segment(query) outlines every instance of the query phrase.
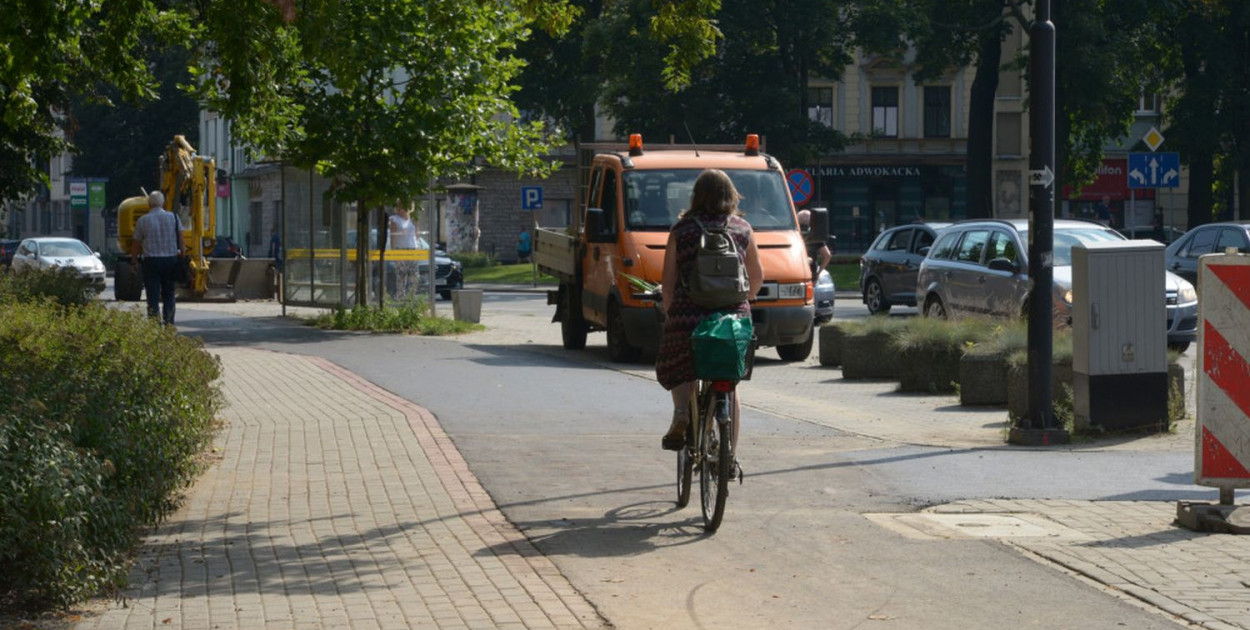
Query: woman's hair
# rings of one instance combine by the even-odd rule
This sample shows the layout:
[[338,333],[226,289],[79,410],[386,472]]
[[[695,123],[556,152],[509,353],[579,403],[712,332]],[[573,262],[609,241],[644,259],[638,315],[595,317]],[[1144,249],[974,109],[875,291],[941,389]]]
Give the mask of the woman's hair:
[[690,207],[682,216],[694,215],[707,216],[717,216],[738,214],[738,203],[741,197],[729,177],[724,171],[717,169],[709,169],[702,172],[694,184]]

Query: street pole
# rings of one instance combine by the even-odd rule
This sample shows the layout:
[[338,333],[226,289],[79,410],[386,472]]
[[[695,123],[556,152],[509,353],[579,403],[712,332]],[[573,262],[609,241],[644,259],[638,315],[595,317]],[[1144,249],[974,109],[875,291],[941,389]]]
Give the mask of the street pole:
[[1053,245],[1055,193],[1054,182],[1055,158],[1055,26],[1051,21],[1051,0],[1037,0],[1035,19],[1030,30],[1030,196],[1029,262],[1029,275],[1032,281],[1028,302],[1028,415],[1010,430],[1009,441],[1014,444],[1043,445],[1068,442],[1069,436],[1058,424],[1054,414],[1052,394],[1053,326]]

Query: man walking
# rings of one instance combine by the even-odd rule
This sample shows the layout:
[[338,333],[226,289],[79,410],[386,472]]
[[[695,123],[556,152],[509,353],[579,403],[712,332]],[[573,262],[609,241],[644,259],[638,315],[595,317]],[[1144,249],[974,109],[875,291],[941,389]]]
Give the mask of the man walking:
[[164,323],[173,325],[175,312],[175,284],[177,259],[185,253],[180,220],[176,215],[164,209],[164,196],[159,190],[148,194],[149,211],[137,221],[132,239],[131,264],[133,268],[142,255],[142,269],[144,286],[147,297],[149,317],[160,317]]

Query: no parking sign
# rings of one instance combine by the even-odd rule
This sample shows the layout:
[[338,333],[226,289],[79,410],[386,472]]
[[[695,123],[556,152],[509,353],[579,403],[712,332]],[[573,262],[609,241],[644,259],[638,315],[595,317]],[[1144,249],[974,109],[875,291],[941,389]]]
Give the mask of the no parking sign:
[[787,181],[793,201],[796,205],[801,205],[810,201],[814,194],[814,186],[811,176],[805,170],[799,169],[793,169],[788,172],[786,176]]
[[1200,296],[1198,373],[1197,378],[1197,411],[1195,484],[1226,488],[1250,488],[1250,341],[1250,255],[1238,254],[1205,255],[1200,258],[1198,279]]

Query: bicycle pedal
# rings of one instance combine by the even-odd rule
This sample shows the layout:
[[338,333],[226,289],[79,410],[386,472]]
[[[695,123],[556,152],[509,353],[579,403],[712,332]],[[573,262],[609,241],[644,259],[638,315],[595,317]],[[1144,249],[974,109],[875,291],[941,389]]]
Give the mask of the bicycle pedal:
[[731,473],[731,478],[736,477],[740,486],[743,482],[744,473],[740,465],[735,461],[732,468]]

